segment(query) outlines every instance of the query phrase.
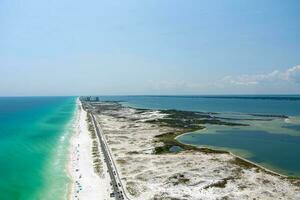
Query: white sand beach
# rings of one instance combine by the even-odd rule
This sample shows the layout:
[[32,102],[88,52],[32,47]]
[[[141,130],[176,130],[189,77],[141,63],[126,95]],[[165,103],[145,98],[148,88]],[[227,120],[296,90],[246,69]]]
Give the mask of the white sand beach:
[[70,152],[70,159],[68,169],[70,175],[71,181],[69,196],[69,200],[95,200],[93,199],[101,200],[110,199],[109,195],[110,193],[110,183],[109,176],[106,172],[107,170],[105,165],[103,165],[103,172],[101,176],[95,173],[93,165],[92,148],[92,139],[88,130],[87,121],[87,113],[83,110],[79,101],[78,102],[78,107],[76,119],[76,130],[74,134],[71,139]]

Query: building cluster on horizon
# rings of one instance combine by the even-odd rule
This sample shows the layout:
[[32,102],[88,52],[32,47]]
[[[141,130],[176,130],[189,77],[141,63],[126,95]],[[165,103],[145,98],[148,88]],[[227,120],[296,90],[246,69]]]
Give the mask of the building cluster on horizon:
[[97,96],[83,96],[79,98],[81,99],[79,100],[84,101],[98,101],[101,99]]

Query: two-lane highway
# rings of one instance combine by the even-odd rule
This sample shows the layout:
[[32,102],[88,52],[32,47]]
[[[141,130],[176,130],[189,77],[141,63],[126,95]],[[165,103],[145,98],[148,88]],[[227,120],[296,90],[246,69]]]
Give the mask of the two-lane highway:
[[101,149],[104,155],[104,159],[106,163],[111,180],[111,185],[113,189],[113,192],[112,197],[115,197],[116,200],[125,200],[124,195],[124,191],[122,186],[121,188],[121,182],[119,176],[117,176],[116,169],[114,162],[111,157],[109,152],[108,147],[103,139],[104,135],[102,135],[100,131],[94,116],[93,114],[90,114],[93,121],[94,126],[100,143]]

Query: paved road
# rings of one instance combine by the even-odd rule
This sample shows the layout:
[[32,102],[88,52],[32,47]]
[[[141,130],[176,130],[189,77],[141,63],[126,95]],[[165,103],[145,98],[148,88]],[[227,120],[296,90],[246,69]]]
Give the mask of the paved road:
[[108,170],[111,180],[113,191],[115,195],[115,199],[118,200],[124,200],[128,198],[124,198],[124,191],[122,186],[118,184],[121,184],[121,182],[116,170],[114,163],[111,157],[106,143],[103,138],[105,136],[101,134],[101,131],[100,131],[94,116],[95,115],[91,114],[98,138],[99,138],[101,149],[104,155],[104,159],[107,165]]

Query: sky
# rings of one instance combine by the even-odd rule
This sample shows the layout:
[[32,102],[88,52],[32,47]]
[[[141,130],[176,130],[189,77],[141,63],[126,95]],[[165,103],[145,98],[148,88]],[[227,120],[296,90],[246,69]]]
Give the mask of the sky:
[[300,94],[300,1],[294,0],[206,0],[92,0],[81,1],[73,0],[0,0],[0,96],[69,95],[99,95],[190,94]]

